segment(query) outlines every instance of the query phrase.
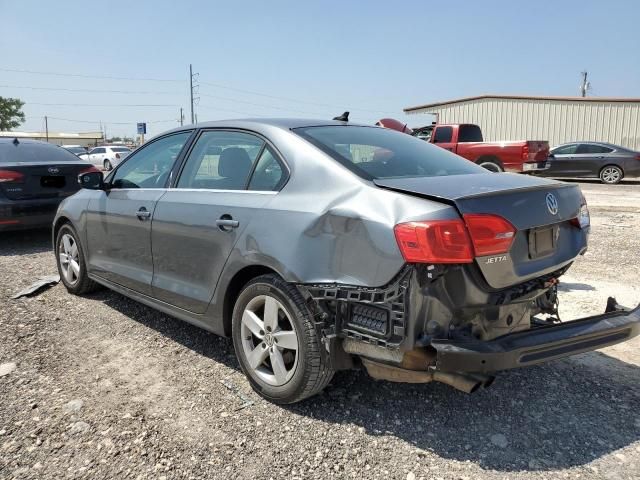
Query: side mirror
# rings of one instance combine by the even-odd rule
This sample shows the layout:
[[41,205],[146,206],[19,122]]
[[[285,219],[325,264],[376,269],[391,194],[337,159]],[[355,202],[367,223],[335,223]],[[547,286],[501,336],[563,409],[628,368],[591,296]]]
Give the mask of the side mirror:
[[103,173],[99,171],[91,171],[93,172],[88,172],[78,175],[78,182],[81,188],[89,189],[94,190],[103,190],[104,186]]

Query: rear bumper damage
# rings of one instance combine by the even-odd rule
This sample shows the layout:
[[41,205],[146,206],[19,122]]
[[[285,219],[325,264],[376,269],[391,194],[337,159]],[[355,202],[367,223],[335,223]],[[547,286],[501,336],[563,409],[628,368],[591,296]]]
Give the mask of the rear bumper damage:
[[640,305],[631,311],[620,307],[610,297],[606,313],[563,323],[539,327],[506,335],[490,341],[473,341],[433,340],[430,345],[436,350],[435,368],[439,370],[446,371],[486,373],[532,365],[613,345],[630,339],[640,334]]
[[[472,272],[457,268],[440,270],[429,267],[405,266],[389,284],[379,288],[369,288],[332,284],[300,286],[315,312],[316,328],[334,369],[352,368],[357,357],[371,376],[377,379],[407,383],[443,382],[467,393],[490,385],[497,371],[533,365],[605,347],[631,339],[640,333],[640,305],[632,311],[621,307],[610,297],[604,314],[567,322],[558,322],[555,292],[556,280],[568,267],[508,289],[492,291],[475,278]],[[547,319],[537,318],[538,312],[550,315]]]

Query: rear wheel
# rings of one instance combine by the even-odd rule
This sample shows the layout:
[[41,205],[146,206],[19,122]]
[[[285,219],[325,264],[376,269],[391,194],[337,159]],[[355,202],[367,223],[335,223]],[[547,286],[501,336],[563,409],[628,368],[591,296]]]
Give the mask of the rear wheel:
[[232,323],[232,337],[237,358],[253,389],[262,396],[273,402],[284,404],[297,402],[320,392],[330,381],[334,373],[321,353],[321,343],[312,320],[312,315],[298,290],[275,275],[264,275],[253,280],[244,287],[239,295],[234,308]]
[[98,288],[98,284],[89,279],[86,268],[84,252],[82,247],[78,239],[78,235],[70,224],[65,224],[59,230],[56,236],[56,257],[57,265],[61,280],[69,292],[75,294],[81,294],[88,293]]
[[103,163],[104,170],[109,171],[112,169],[112,166],[109,160],[107,159],[105,159]]
[[622,179],[624,175],[622,170],[620,167],[613,165],[608,165],[603,168],[600,172],[600,178],[603,183],[608,184],[615,184],[619,183]]
[[479,161],[478,165],[490,171],[495,173],[499,173],[504,171],[502,167],[498,164],[492,161]]

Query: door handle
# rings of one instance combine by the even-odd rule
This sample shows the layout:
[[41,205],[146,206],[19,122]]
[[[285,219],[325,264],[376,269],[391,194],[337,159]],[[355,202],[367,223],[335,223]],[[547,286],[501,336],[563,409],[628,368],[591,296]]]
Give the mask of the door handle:
[[149,218],[150,218],[151,214],[145,207],[141,207],[136,213],[136,215],[139,219],[139,220],[143,221]]
[[233,219],[230,215],[226,214],[221,216],[217,221],[216,219],[216,225],[223,231],[231,231],[231,230],[239,227],[239,221]]

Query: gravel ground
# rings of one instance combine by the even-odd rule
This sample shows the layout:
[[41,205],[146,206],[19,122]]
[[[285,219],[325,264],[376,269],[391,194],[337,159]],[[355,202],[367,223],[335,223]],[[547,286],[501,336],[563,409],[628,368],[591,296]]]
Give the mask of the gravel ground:
[[[82,298],[70,296],[60,284],[31,299],[9,300],[10,295],[33,282],[39,276],[56,272],[47,231],[1,235],[0,241],[0,478],[385,478],[416,479],[581,478],[640,479],[640,369],[640,338],[618,346],[537,367],[503,373],[490,389],[468,396],[443,385],[399,385],[373,381],[361,372],[340,372],[323,394],[295,406],[281,407],[267,403],[252,392],[235,359],[231,342],[166,316],[106,290]],[[562,316],[567,319],[602,311],[607,295],[613,292],[621,303],[636,304],[640,298],[637,281],[640,276],[640,188],[636,183],[612,187],[594,184],[581,184],[591,205],[593,229],[590,251],[572,267],[561,290]]]

